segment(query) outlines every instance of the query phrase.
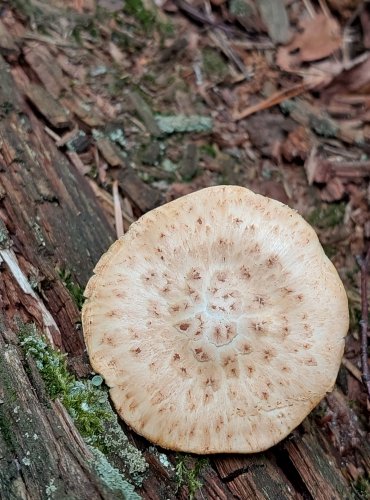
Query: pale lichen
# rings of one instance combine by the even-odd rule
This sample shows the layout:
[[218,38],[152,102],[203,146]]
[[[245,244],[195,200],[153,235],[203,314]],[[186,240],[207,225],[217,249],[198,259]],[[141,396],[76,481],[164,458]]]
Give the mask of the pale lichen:
[[52,478],[46,488],[45,491],[46,494],[48,499],[54,498],[53,497],[53,495],[56,490],[57,492],[57,488],[54,483],[55,483],[55,480],[56,479]]
[[9,237],[9,234],[5,225],[3,221],[0,218],[0,250],[2,250],[9,249],[11,245],[11,241]]
[[173,115],[165,116],[159,115],[155,116],[157,124],[162,132],[169,134],[175,133],[194,132],[206,132],[212,130],[212,118],[205,116],[199,116],[197,115],[187,116],[180,114],[178,115]]
[[92,464],[103,482],[108,488],[116,494],[115,498],[122,498],[126,500],[140,500],[141,497],[134,491],[134,487],[130,484],[118,470],[110,464],[102,452],[93,447],[89,447],[93,457]]

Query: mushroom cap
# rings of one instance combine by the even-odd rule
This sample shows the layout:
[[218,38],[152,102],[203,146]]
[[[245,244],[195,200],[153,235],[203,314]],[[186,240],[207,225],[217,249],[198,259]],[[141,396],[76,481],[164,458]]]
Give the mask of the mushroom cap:
[[83,309],[83,329],[92,368],[106,379],[113,403],[122,419],[138,433],[162,447],[201,454],[226,452],[249,453],[265,450],[278,442],[300,423],[334,385],[344,348],[344,340],[348,327],[348,305],[345,290],[334,267],[325,254],[313,229],[293,210],[281,203],[236,186],[218,186],[204,189],[171,202],[142,216],[121,239],[115,242],[99,262],[85,292],[87,299]]

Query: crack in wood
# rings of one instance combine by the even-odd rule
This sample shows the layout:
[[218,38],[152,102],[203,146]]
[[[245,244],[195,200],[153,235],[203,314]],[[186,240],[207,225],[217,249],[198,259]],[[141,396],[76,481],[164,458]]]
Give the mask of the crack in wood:
[[241,475],[252,471],[259,468],[263,468],[266,466],[263,464],[253,464],[249,466],[244,466],[235,470],[231,473],[226,476],[226,477],[222,478],[223,483],[228,483],[234,480]]

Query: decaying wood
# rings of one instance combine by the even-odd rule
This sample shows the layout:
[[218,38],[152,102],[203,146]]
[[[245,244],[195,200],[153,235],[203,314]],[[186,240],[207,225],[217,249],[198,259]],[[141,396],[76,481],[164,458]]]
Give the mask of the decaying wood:
[[56,128],[64,128],[71,125],[69,111],[62,107],[57,100],[56,100],[42,87],[36,84],[29,84],[26,90],[26,94],[28,98],[32,103],[43,115],[52,126]]
[[368,360],[368,281],[367,276],[369,271],[370,261],[370,247],[365,256],[360,260],[361,278],[361,355],[362,375],[363,383],[365,384],[369,398],[370,398],[370,376]]
[[8,331],[2,328],[0,334],[0,375],[1,379],[0,400],[0,493],[2,499],[24,499],[37,500],[48,497],[48,491],[53,492],[54,498],[66,500],[86,498],[103,499],[110,499],[112,494],[101,482],[94,471],[91,462],[91,455],[87,447],[80,438],[64,409],[57,403],[51,403],[42,391],[43,385],[35,365],[30,360],[26,366],[18,348],[7,341]]
[[[46,487],[54,485],[61,499],[88,498],[116,498],[103,485],[90,463],[89,451],[58,402],[50,402],[43,388],[43,383],[31,359],[24,359],[18,343],[16,316],[23,322],[33,322],[53,339],[53,344],[68,353],[70,362],[77,374],[87,374],[90,368],[84,356],[84,345],[80,327],[80,314],[61,277],[62,271],[69,271],[81,288],[85,286],[95,264],[114,239],[113,229],[88,178],[81,173],[45,131],[45,124],[58,128],[60,113],[53,114],[53,119],[42,111],[43,99],[38,100],[17,83],[17,67],[13,67],[14,81],[5,61],[0,56],[0,218],[7,229],[0,225],[1,260],[0,265],[0,379],[0,482],[4,498],[46,499]],[[305,423],[281,444],[264,453],[248,456],[224,456],[210,457],[209,463],[201,473],[203,486],[195,498],[226,499],[322,499],[351,498],[351,488],[340,472],[340,463],[331,451],[330,436],[317,426],[312,415]],[[108,120],[101,111],[82,114],[83,107],[74,106],[75,97],[64,93],[67,84],[52,52],[39,42],[31,42],[24,49],[25,61],[42,85],[42,92],[48,92],[56,106],[70,109],[72,128],[77,117],[91,127]],[[142,450],[151,468],[140,492],[145,499],[170,498],[189,498],[186,486],[177,490],[174,469],[165,469],[146,441],[126,431]],[[133,204],[136,212],[143,213],[163,202],[161,194],[141,180],[125,161],[116,162],[110,151],[100,145],[100,152],[114,169],[121,190]],[[161,134],[146,113],[141,116],[154,137]],[[175,453],[166,453],[172,465],[176,463]],[[36,113],[36,107],[44,116],[48,123]],[[142,108],[141,103],[134,99],[137,108]],[[111,197],[107,194],[108,204],[112,205]]]
[[19,49],[13,39],[8,32],[1,20],[0,21],[0,54],[5,55],[16,55],[19,53]]

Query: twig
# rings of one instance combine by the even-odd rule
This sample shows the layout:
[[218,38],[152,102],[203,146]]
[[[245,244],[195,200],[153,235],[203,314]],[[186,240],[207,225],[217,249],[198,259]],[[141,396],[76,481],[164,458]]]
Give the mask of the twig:
[[361,372],[351,361],[344,357],[343,356],[342,362],[343,366],[360,382],[362,382],[362,376]]
[[269,40],[248,40],[242,39],[244,40],[233,39],[231,43],[232,43],[233,46],[242,48],[246,50],[254,50],[258,49],[263,50],[271,50],[275,49],[275,44],[274,44]]
[[315,11],[315,10],[310,0],[303,0],[303,2],[307,11],[310,16],[310,17],[314,18],[316,14]]
[[326,17],[331,18],[331,13],[327,5],[325,0],[318,0],[319,2],[320,7],[323,13]]
[[367,289],[368,281],[368,275],[370,259],[370,246],[364,258],[358,258],[358,262],[360,267],[361,281],[361,319],[360,323],[361,331],[361,354],[362,376],[362,380],[367,390],[368,395],[370,399],[370,377],[368,359],[368,341],[367,337],[368,327],[368,293]]
[[207,13],[202,12],[193,6],[185,0],[174,0],[174,3],[180,11],[181,11],[193,20],[198,23],[204,24],[209,26],[213,28],[218,28],[229,34],[239,34],[242,32],[231,26],[225,24],[221,22],[217,22],[213,20],[209,17]]
[[47,134],[56,142],[58,142],[60,140],[60,136],[57,134],[52,130],[49,127],[45,126],[44,125],[44,129]]
[[216,31],[210,33],[210,37],[213,41],[220,49],[227,58],[231,60],[231,61],[235,66],[243,75],[246,80],[250,80],[253,75],[245,66],[243,62],[240,58],[231,47],[224,33],[223,33],[218,29],[214,30]]
[[117,237],[118,239],[125,234],[124,233],[123,221],[121,203],[118,188],[118,181],[114,179],[113,184],[113,198],[114,204],[115,222]]
[[270,108],[286,100],[297,96],[303,93],[307,90],[312,89],[317,83],[313,84],[312,82],[302,82],[290,88],[279,91],[270,96],[263,101],[255,105],[249,107],[242,112],[233,114],[233,120],[238,121],[259,111],[265,110]]
[[[236,67],[243,75],[246,80],[250,80],[253,75],[248,71],[243,62],[240,58],[231,47],[229,43],[225,34],[219,28],[210,33],[210,38],[216,43],[227,58],[231,60]],[[209,0],[204,0],[205,11],[208,16],[210,20],[214,20],[211,6]]]
[[78,45],[58,37],[53,37],[37,34],[39,33],[27,32],[21,37],[21,38],[25,40],[33,40],[48,44],[53,46],[57,46],[69,48],[73,48],[75,49],[80,47]]

